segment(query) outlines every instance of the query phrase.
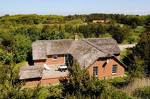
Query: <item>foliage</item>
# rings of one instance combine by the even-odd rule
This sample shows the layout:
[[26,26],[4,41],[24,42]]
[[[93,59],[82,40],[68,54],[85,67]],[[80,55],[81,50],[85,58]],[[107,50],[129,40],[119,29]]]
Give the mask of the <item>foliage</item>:
[[33,25],[33,26],[28,27],[30,26],[23,26],[19,27],[15,30],[13,32],[14,35],[21,34],[22,36],[22,34],[31,39],[31,41],[34,41],[40,39],[41,31],[41,29]]
[[[41,15],[32,14],[28,15],[9,15],[1,16],[0,19],[0,46],[3,51],[1,54],[1,56],[0,60],[5,61],[9,65],[10,61],[19,62],[26,60],[27,58],[29,59],[27,55],[31,56],[31,44],[33,41],[40,40],[44,40],[63,39],[70,39],[74,38],[74,33],[78,32],[82,39],[83,38],[91,38],[108,37],[112,37],[117,40],[118,43],[132,43],[138,41],[139,35],[146,27],[149,23],[149,16],[141,16],[113,14],[101,14],[79,15],[63,16],[49,15]],[[93,23],[93,20],[108,20],[112,21],[108,24],[98,23]],[[143,27],[144,28],[139,28],[139,27]]]
[[0,79],[0,94],[1,92],[0,97],[1,99],[5,99],[8,98],[6,99],[16,98],[19,93],[19,92],[21,88],[21,83],[18,79],[18,69],[20,69],[16,66],[14,65],[16,64],[6,65],[1,63],[0,66],[0,75],[1,73],[0,77],[1,81]]
[[30,50],[31,46],[31,42],[30,38],[24,35],[18,34],[16,35],[15,35],[13,40],[12,51],[14,54],[14,59],[16,62],[20,62],[24,60],[26,60],[28,53]]
[[55,31],[49,30],[52,28],[48,25],[44,25],[41,31],[41,36],[40,34],[41,37],[39,38],[46,40],[50,40],[59,39],[63,39],[64,37],[64,33],[63,35],[62,31]]
[[115,91],[117,90],[111,86],[108,81],[104,80],[98,80],[98,79],[94,77],[90,77],[86,69],[82,69],[82,71],[78,64],[74,64],[73,67],[71,67],[69,71],[70,71],[70,77],[69,82],[64,85],[64,90],[63,92],[65,93],[65,97],[70,98],[76,98],[74,99],[78,98],[82,99],[83,98],[87,98],[91,99],[89,98],[98,99],[96,98],[105,99],[122,99],[120,98],[126,99],[130,99],[125,93],[121,92],[118,94],[119,91]]
[[61,98],[62,96],[63,91],[62,93],[63,86],[61,85],[57,85],[55,86],[50,86],[47,88],[48,92],[49,93],[47,97],[48,99],[52,99]]
[[129,75],[131,78],[138,77],[138,78],[143,76],[144,72],[144,68],[143,61],[142,59],[135,56],[134,55],[132,51],[128,51],[127,55],[123,58],[123,62],[126,64],[128,72],[129,72]]
[[[2,40],[1,49],[0,53],[1,55],[0,60],[4,61],[6,63],[10,63],[12,61],[18,63],[16,62],[20,62],[26,60],[28,52],[30,51],[31,47],[31,41],[29,37],[25,35],[17,34],[14,36],[13,35],[8,33],[7,35],[1,35]],[[6,38],[7,37],[9,38]]]
[[41,87],[39,84],[37,87],[33,88],[23,88],[24,82],[22,82],[19,80],[19,76],[18,74],[20,66],[24,65],[22,64],[12,64],[8,65],[0,63],[0,75],[1,73],[0,77],[1,81],[0,79],[0,99],[46,99],[46,98],[50,99],[54,98],[53,99],[61,97],[62,92],[62,88],[61,86],[57,86]]
[[136,89],[133,93],[134,96],[139,97],[142,99],[149,99],[150,97],[150,86],[145,86],[147,87],[141,88]]
[[123,92],[118,90],[115,90],[112,92],[111,99],[132,99],[132,97],[127,95],[127,94]]
[[141,34],[141,37],[139,42],[135,48],[134,51],[134,55],[142,59],[144,63],[144,66],[145,72],[149,74],[150,72],[150,66],[149,68],[150,60],[150,32],[145,32]]
[[143,32],[140,37],[140,39],[138,43],[135,48],[134,47],[131,51],[127,51],[129,52],[126,57],[123,58],[124,63],[128,66],[128,70],[130,75],[132,76],[130,77],[142,77],[144,73],[145,75],[146,73],[146,75],[150,73],[150,66],[149,68],[150,60],[150,44],[149,46],[150,42],[150,32]]
[[[149,27],[150,20],[149,16],[137,16],[133,15],[113,14],[101,14],[79,15],[60,16],[52,15],[40,15],[32,14],[30,15],[6,15],[0,17],[0,59],[3,63],[0,64],[0,98],[4,99],[8,98],[9,99],[32,99],[59,98],[63,97],[68,98],[89,98],[97,99],[95,98],[110,99],[127,99],[131,98],[124,93],[117,90],[106,81],[101,79],[101,81],[96,78],[90,77],[86,69],[82,69],[78,65],[74,65],[73,67],[69,69],[70,73],[70,77],[69,82],[61,86],[49,86],[48,88],[37,86],[37,88],[29,89],[22,88],[23,83],[18,80],[18,72],[19,66],[15,64],[24,61],[28,59],[33,60],[30,58],[31,54],[31,44],[33,41],[40,40],[68,39],[69,39],[74,37],[74,33],[78,32],[81,37],[86,38],[112,37],[117,40],[118,43],[125,43],[123,42],[132,43],[138,41],[140,33],[140,39],[136,47],[125,58],[126,63],[128,63],[128,70],[132,77],[141,77],[143,73],[150,73],[149,63],[150,65],[149,54],[149,43],[150,45],[149,38],[149,32],[142,33],[144,30],[149,31]],[[98,23],[96,24],[92,22],[94,20],[108,20],[112,21],[108,24]],[[122,79],[118,79],[114,81],[114,85],[118,85]]]
[[120,88],[128,84],[129,82],[127,78],[128,77],[115,77],[117,78],[110,79],[109,82],[114,86],[118,88]]
[[85,38],[95,37],[99,37],[101,34],[105,34],[106,32],[106,27],[102,25],[98,24],[90,24],[86,25],[82,25],[80,26],[79,27],[77,31],[81,33],[82,33]]
[[0,49],[0,60],[2,61],[6,64],[11,64],[9,63],[13,62],[13,56],[12,52],[5,51],[4,49]]
[[122,28],[119,26],[117,26],[111,25],[108,30],[108,31],[112,36],[118,43],[122,43],[124,39],[128,38],[130,32],[130,28],[126,27],[122,27]]

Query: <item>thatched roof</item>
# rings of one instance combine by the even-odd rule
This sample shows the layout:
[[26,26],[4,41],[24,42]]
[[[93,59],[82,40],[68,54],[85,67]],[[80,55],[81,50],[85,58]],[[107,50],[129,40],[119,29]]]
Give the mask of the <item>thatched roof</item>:
[[115,40],[111,38],[96,38],[92,39],[88,38],[90,39],[85,39],[83,40],[90,44],[91,42],[91,46],[92,45],[101,51],[105,53],[114,54],[119,54],[120,52],[119,46],[118,45],[116,41],[117,40]]
[[42,77],[43,67],[44,66],[24,66],[20,68],[20,72],[19,76],[20,74],[20,79],[26,79],[37,78],[41,78]]
[[39,40],[32,43],[32,52],[33,58],[34,60],[39,59],[46,59],[46,42],[45,44],[46,40],[45,41],[43,40]]
[[46,58],[47,55],[60,54],[70,54],[78,61],[81,66],[88,66],[90,65],[99,58],[102,57],[107,57],[111,56],[115,54],[119,54],[120,52],[120,50],[118,46],[116,41],[114,39],[110,38],[89,38],[91,39],[76,40],[78,41],[70,40],[39,40],[33,43],[32,47],[33,51],[33,60],[47,59]]
[[96,60],[100,57],[106,57],[107,55],[107,53],[104,53],[100,51],[94,47],[83,41],[75,41],[72,45],[70,49],[69,48],[69,53],[72,55],[75,60],[77,60],[78,63],[82,66],[86,67],[90,65]]
[[64,54],[68,53],[68,51],[73,41],[74,40],[48,40],[46,41],[47,45],[47,55],[60,54]]
[[66,40],[65,39],[63,40],[40,40],[33,42],[32,46],[33,60],[46,59],[47,57],[45,56],[49,55],[58,54],[63,54],[68,53],[68,51],[73,41],[74,40],[68,40],[70,39]]

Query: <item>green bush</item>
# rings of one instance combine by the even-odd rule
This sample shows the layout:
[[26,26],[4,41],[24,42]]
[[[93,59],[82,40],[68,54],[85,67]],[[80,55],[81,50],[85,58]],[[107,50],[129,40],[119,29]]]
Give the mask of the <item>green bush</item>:
[[115,90],[112,92],[111,99],[131,99],[133,98],[129,96],[125,93],[120,91]]

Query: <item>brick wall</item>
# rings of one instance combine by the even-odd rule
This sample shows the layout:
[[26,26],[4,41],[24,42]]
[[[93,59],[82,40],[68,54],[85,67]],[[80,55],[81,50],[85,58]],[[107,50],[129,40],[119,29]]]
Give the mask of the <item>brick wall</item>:
[[40,82],[41,78],[37,78],[35,79],[25,80],[25,84],[24,87],[27,88],[33,87],[37,86]]
[[41,79],[41,85],[43,86],[47,86],[51,84],[53,85],[54,84],[59,84],[60,83],[59,78],[50,78],[48,79]]
[[[120,64],[113,58],[109,58],[107,62],[107,59],[100,59],[95,62],[90,66],[89,66],[88,70],[90,75],[93,75],[93,67],[99,66],[98,67],[98,77],[99,79],[103,79],[104,77],[107,78],[111,78],[121,76],[125,75],[124,74],[124,67],[120,65],[122,64]],[[112,73],[112,67],[113,65],[117,65],[117,72],[116,73]],[[104,65],[105,62],[106,65]]]
[[[107,78],[111,78],[121,76],[125,75],[124,74],[124,67],[113,58],[108,58],[110,59],[99,59],[92,64],[92,65],[87,68],[87,71],[88,69],[90,75],[93,75],[93,67],[98,66],[98,77],[99,79],[103,79],[104,77]],[[33,79],[26,81],[25,86],[30,87],[32,87],[38,85],[38,83],[42,83],[40,84],[45,86],[51,84],[55,84],[60,83],[59,78],[50,78],[48,79]],[[46,61],[44,60],[35,61],[35,64],[43,64],[45,63],[49,65],[56,64],[64,64],[65,62],[64,55],[60,55],[57,59],[57,60],[52,59],[52,56],[48,56],[48,59]],[[117,71],[114,75],[114,73],[112,73],[112,67],[113,65],[117,65]]]
[[57,65],[61,64],[65,64],[65,56],[63,55],[58,55],[57,59],[55,59],[51,56],[48,56],[47,61],[46,59],[46,64],[49,65],[55,65],[59,64]]
[[34,64],[37,65],[45,65],[43,64],[52,65],[58,65],[65,64],[65,56],[63,55],[58,55],[57,59],[55,59],[51,56],[53,55],[51,55],[47,56],[47,59],[43,60],[34,60]]
[[30,88],[35,87],[39,84],[43,86],[54,85],[55,84],[59,84],[60,83],[60,79],[59,81],[60,78],[50,78],[46,79],[36,79],[26,80],[25,83],[24,87],[27,88],[28,88],[32,87]]

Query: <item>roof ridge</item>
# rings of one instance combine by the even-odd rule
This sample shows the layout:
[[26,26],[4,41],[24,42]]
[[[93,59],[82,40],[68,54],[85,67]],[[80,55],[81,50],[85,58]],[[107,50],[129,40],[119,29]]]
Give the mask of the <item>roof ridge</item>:
[[101,38],[83,38],[82,40],[94,39],[114,39],[111,37],[105,37]]
[[[56,39],[52,40],[37,40],[32,43],[39,41],[60,41],[69,40],[73,40],[74,42],[74,39]],[[106,37],[104,38],[84,38],[78,41],[93,39],[114,39],[111,37]]]
[[98,46],[87,40],[82,40],[85,42],[98,50],[109,55],[111,55],[111,54],[100,49],[99,48]]
[[67,41],[71,40],[75,40],[73,39],[57,39],[53,40],[37,40],[33,42],[34,44],[34,42],[43,41],[62,41],[69,40]]

